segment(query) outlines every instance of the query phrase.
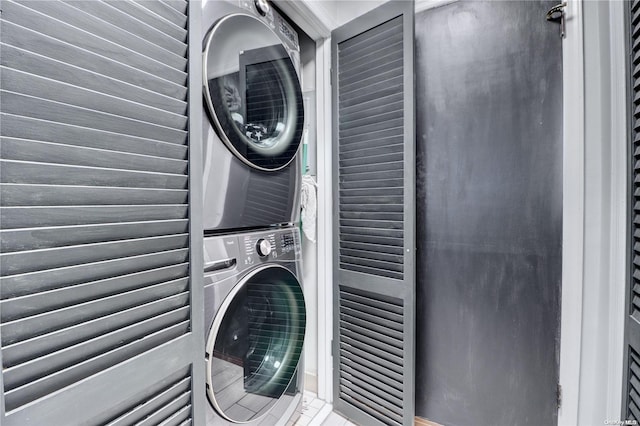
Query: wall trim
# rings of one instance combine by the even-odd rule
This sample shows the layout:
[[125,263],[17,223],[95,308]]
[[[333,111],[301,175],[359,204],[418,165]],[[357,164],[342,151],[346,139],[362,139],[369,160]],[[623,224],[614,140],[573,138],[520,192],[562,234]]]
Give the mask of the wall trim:
[[312,2],[307,0],[297,1],[275,0],[274,3],[309,36],[316,41],[330,37],[331,29],[336,27],[335,17],[323,6],[324,2]]
[[415,0],[415,13],[418,13],[422,11],[439,7],[447,5],[461,0]]
[[333,399],[332,390],[333,361],[331,352],[333,335],[333,293],[332,282],[333,270],[332,191],[332,172],[331,87],[331,38],[326,38],[317,42],[316,59],[316,86],[317,140],[318,224],[318,256],[318,275],[318,353],[317,390],[318,398],[331,403]]

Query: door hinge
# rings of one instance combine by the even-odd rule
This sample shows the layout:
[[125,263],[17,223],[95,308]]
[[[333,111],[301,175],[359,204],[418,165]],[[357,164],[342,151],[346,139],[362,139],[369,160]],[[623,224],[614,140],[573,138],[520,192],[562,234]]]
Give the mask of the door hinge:
[[331,356],[334,357],[335,357],[335,350],[333,338],[330,342],[331,348]]
[[333,82],[334,77],[333,70],[334,69],[330,68],[330,84],[332,87],[334,83]]
[[567,5],[566,1],[552,7],[546,14],[546,20],[550,22],[555,22],[560,24],[560,34],[561,38],[565,38],[565,16],[564,9]]
[[556,390],[557,396],[557,405],[558,411],[561,407],[562,401],[562,388],[560,384],[557,384],[557,392]]

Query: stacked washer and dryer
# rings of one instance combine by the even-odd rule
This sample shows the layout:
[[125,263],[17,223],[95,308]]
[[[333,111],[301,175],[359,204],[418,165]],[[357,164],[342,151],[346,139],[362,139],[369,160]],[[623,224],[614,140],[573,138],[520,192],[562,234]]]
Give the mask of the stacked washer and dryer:
[[301,359],[306,321],[306,314],[301,281],[301,247],[298,227],[301,177],[301,160],[298,154],[304,123],[304,113],[299,74],[300,58],[297,33],[265,0],[203,1],[203,39],[204,234],[205,309],[207,384],[207,424],[287,425],[293,422],[301,409],[303,382]]

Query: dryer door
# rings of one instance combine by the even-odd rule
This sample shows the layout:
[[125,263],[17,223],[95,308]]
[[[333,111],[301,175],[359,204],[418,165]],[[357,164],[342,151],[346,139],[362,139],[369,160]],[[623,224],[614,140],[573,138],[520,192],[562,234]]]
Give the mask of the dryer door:
[[288,390],[296,372],[302,349],[305,331],[306,317],[305,304],[300,283],[290,271],[278,265],[270,265],[255,270],[234,287],[221,306],[215,317],[207,342],[207,391],[209,399],[218,413],[229,421],[243,423],[256,420],[264,416]]
[[301,88],[294,64],[280,38],[266,23],[252,16],[243,14],[234,14],[225,17],[215,24],[205,39],[203,66],[204,89],[205,99],[210,118],[217,133],[231,151],[246,164],[264,171],[281,169],[291,162],[297,152],[303,132],[304,116]]

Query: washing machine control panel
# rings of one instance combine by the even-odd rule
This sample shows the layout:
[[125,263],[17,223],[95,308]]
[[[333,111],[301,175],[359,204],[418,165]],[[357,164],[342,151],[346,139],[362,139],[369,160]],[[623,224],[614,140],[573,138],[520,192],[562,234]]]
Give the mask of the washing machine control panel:
[[298,52],[299,48],[299,39],[298,34],[288,22],[270,6],[269,1],[265,0],[239,0],[237,5],[256,14],[262,20],[280,37],[286,42],[288,48]]
[[277,261],[291,262],[300,260],[302,256],[300,236],[298,228],[288,228],[242,234],[206,237],[204,241],[204,268],[205,276],[214,281],[221,279],[228,275],[269,262]]
[[244,235],[240,237],[240,246],[245,250],[242,250],[241,263],[242,266],[251,266],[271,260],[278,260],[285,261],[296,260],[301,254],[299,243],[299,236],[297,239],[294,231],[283,232],[281,231]]
[[289,234],[283,234],[279,237],[281,237],[281,247],[283,254],[285,253],[289,253],[295,251],[296,246],[294,237],[293,233]]

